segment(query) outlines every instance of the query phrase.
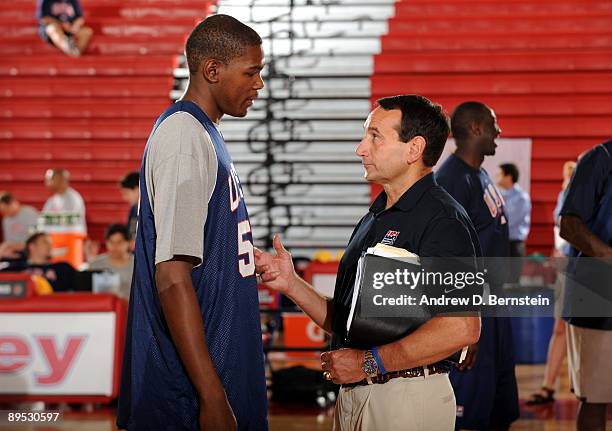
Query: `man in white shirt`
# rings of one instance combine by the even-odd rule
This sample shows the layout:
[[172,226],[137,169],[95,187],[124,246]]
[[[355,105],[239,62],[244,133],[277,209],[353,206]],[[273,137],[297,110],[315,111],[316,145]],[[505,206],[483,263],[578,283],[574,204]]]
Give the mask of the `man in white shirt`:
[[60,168],[46,170],[45,179],[45,186],[54,193],[46,202],[42,210],[43,215],[50,214],[60,214],[67,215],[69,214],[78,216],[74,223],[74,231],[79,231],[85,234],[87,233],[85,214],[85,205],[83,199],[79,193],[69,186],[69,171]]

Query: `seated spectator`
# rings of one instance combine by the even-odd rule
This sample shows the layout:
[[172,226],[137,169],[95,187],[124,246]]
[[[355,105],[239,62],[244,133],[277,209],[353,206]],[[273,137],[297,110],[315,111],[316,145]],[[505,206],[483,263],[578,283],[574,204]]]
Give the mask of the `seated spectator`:
[[54,292],[71,291],[75,290],[75,269],[69,264],[65,262],[51,263],[52,242],[50,236],[45,233],[39,232],[32,235],[26,240],[25,247],[27,260],[19,262],[14,262],[2,270],[13,272],[25,272],[44,277],[51,285]]
[[64,169],[59,168],[57,169],[48,169],[45,175],[45,186],[54,193],[46,202],[42,210],[43,215],[51,214],[76,215],[77,217],[74,231],[79,231],[86,234],[85,205],[83,199],[79,193],[69,186],[69,179],[70,175],[68,171]]
[[0,244],[0,259],[19,259],[25,247],[25,242],[29,235],[35,231],[38,222],[39,214],[37,210],[30,206],[22,205],[12,194],[5,192],[0,192],[0,214],[3,218],[2,222],[4,243]]
[[44,41],[52,44],[66,54],[73,57],[79,57],[86,49],[89,43],[93,33],[92,29],[84,25],[85,23],[80,5],[78,0],[38,0],[37,17],[40,27],[39,32],[41,37]]
[[125,299],[129,299],[132,277],[134,262],[134,256],[129,250],[129,234],[126,226],[119,224],[114,224],[109,226],[105,234],[106,245],[107,253],[95,257],[89,264],[88,270],[107,270],[119,274],[120,280],[120,284],[119,291],[113,292]]
[[128,216],[127,226],[129,232],[130,238],[134,239],[136,234],[136,228],[138,212],[138,207],[140,195],[139,190],[139,172],[135,171],[127,174],[120,180],[120,188],[123,200],[130,205],[130,210]]

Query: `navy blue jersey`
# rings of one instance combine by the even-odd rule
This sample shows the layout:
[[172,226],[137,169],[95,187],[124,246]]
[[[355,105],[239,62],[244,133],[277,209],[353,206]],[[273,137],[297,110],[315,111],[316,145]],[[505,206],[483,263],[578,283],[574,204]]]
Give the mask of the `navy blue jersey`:
[[465,208],[478,234],[483,256],[490,257],[504,257],[509,255],[509,240],[508,225],[504,209],[503,198],[484,169],[477,170],[467,164],[452,153],[436,172],[436,181]]
[[79,1],[77,0],[38,0],[36,19],[39,20],[45,16],[54,18],[62,22],[69,22],[71,23],[78,18],[83,16]]
[[[579,161],[570,183],[566,189],[562,206],[559,214],[577,216],[600,240],[612,247],[612,140],[596,146],[585,154]],[[585,255],[572,246],[571,256],[580,256]]]
[[[498,426],[502,427],[519,418],[518,394],[514,366],[514,356],[510,321],[506,318],[486,318],[481,319],[481,334],[478,344],[480,350],[475,364],[470,370],[460,371],[453,369],[449,376],[456,396],[457,410],[456,429],[488,430]],[[476,170],[454,155],[450,155],[436,173],[436,180],[464,207],[476,229],[485,260],[491,291],[497,294],[503,294],[501,288],[506,276],[506,269],[500,259],[487,260],[486,257],[502,257],[509,256],[509,240],[508,225],[504,211],[503,199],[484,169]]]
[[[589,150],[579,161],[571,181],[568,186],[560,213],[561,216],[576,216],[584,223],[591,232],[607,245],[612,246],[612,139]],[[609,286],[600,282],[610,275],[609,266],[603,263],[597,264],[597,260],[581,258],[588,257],[584,253],[572,246],[570,250],[570,255],[573,259],[568,263],[567,270],[568,276],[566,280],[565,293],[564,315],[569,323],[578,326],[603,330],[612,330],[612,317],[587,317],[578,312],[578,316],[574,316],[574,305],[580,310],[580,304],[583,300],[582,295],[589,291],[609,301],[611,300]]]
[[217,174],[213,192],[208,203],[208,215],[202,225],[204,242],[202,264],[192,270],[192,279],[205,328],[206,340],[213,363],[222,383],[238,423],[238,430],[267,430],[267,400],[257,294],[252,251],[252,234],[239,180],[221,134],[198,106],[191,102],[183,101],[176,103],[161,115],[155,125],[146,148],[140,175],[140,200],[135,255],[135,266],[130,299],[117,426],[132,431],[198,431],[199,402],[198,397],[175,348],[162,312],[154,280],[157,231],[146,179],[146,155],[155,131],[166,118],[180,111],[187,112],[199,121],[211,138],[217,158]]

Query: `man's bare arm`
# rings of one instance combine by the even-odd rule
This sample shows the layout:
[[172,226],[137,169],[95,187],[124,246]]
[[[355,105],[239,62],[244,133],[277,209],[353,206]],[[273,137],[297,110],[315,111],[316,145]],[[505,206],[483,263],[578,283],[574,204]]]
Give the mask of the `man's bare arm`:
[[321,295],[308,283],[297,276],[294,281],[285,294],[294,302],[320,327],[328,333],[332,333],[333,300]]
[[395,342],[379,347],[378,351],[386,371],[394,371],[416,367],[434,363],[444,359],[466,346],[477,342],[480,335],[480,317],[448,317],[435,317],[424,324],[411,334]]
[[185,256],[176,256],[173,260],[162,262],[156,265],[155,277],[161,305],[172,338],[190,379],[201,399],[224,396],[224,390],[212,362],[206,342],[203,323],[200,309],[191,280],[191,272],[195,262],[193,258]]
[[272,242],[277,256],[254,248],[256,271],[267,286],[282,293],[290,298],[320,327],[328,333],[332,331],[332,318],[333,304],[332,300],[321,295],[308,283],[298,276],[295,271],[290,254],[283,246],[280,238],[277,234]]
[[562,215],[560,221],[560,236],[588,256],[595,257],[612,257],[612,247],[607,245],[591,232],[581,219],[577,216],[571,215]]

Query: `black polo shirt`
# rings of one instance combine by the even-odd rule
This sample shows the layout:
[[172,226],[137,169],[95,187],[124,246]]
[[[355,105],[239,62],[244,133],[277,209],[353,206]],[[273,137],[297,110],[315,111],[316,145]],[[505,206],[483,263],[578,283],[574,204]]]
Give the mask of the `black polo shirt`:
[[332,349],[345,347],[346,324],[350,309],[358,260],[367,249],[378,243],[384,243],[408,250],[422,257],[467,257],[482,256],[476,231],[462,206],[437,184],[432,172],[419,180],[389,209],[385,209],[387,197],[384,191],[375,199],[368,213],[360,221],[352,234],[338,269],[333,302],[332,331]]

